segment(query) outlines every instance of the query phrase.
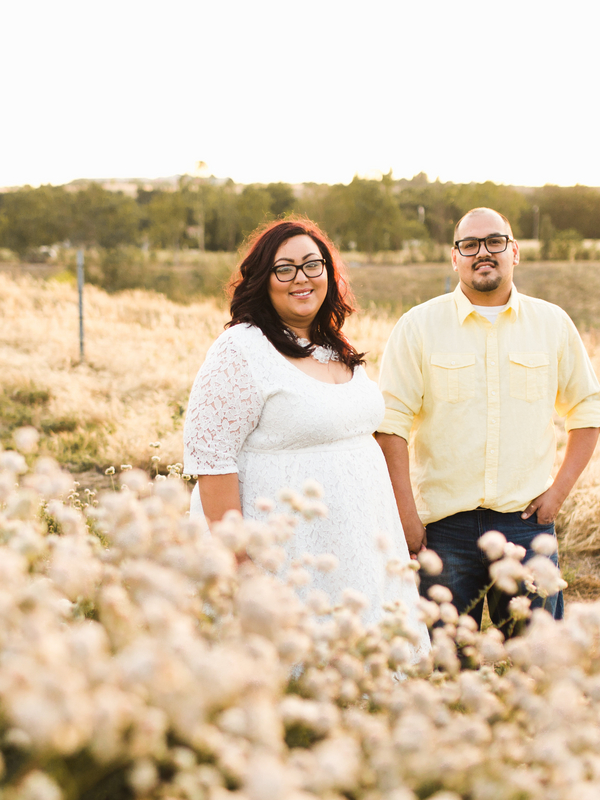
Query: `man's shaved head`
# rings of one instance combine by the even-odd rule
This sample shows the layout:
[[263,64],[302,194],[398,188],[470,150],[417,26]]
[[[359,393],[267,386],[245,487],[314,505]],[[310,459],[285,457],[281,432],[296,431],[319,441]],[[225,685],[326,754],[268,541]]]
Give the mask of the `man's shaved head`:
[[460,218],[455,227],[454,232],[453,242],[459,240],[459,228],[465,219],[473,215],[477,215],[487,213],[492,213],[505,223],[507,229],[506,231],[512,239],[513,235],[510,223],[506,217],[493,209],[483,207],[479,207],[470,210]]

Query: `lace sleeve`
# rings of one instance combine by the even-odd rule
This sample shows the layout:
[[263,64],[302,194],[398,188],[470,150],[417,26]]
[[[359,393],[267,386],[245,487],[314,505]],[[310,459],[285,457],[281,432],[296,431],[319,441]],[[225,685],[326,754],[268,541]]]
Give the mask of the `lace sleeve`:
[[192,387],[184,429],[184,471],[191,475],[237,473],[237,456],[245,440],[258,423],[263,405],[263,398],[252,375],[247,359],[230,335],[225,334],[216,341],[209,351]]

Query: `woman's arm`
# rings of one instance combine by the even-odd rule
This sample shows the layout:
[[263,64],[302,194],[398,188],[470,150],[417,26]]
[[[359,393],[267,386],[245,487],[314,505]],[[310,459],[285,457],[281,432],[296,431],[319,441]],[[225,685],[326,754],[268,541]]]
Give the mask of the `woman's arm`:
[[198,484],[203,511],[208,523],[216,522],[221,520],[226,511],[234,509],[241,512],[241,508],[238,477],[237,473],[217,475],[198,475]]
[[198,487],[204,516],[211,522],[219,521],[228,509],[241,510],[237,470],[238,455],[246,439],[259,423],[264,401],[240,342],[245,330],[228,330],[211,348],[194,382],[190,397],[184,428],[184,471],[192,475],[198,475]]

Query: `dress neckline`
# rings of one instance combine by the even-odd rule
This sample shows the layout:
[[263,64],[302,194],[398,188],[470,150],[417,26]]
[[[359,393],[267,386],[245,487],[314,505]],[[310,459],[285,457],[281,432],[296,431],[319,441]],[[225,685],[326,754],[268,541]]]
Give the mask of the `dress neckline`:
[[353,369],[351,377],[348,380],[341,383],[332,383],[320,380],[308,374],[296,366],[281,353],[277,349],[269,340],[262,331],[261,332],[269,346],[282,361],[291,369],[303,376],[307,379],[319,383],[320,385],[336,387],[349,386],[355,378],[358,372],[358,368]]

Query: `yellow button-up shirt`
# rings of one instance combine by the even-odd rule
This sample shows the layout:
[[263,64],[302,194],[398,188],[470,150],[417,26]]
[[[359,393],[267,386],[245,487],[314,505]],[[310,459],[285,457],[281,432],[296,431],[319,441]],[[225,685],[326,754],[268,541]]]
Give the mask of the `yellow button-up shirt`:
[[386,414],[379,431],[400,436],[410,443],[411,475],[417,507],[424,525],[462,511],[483,507],[503,512],[521,511],[550,485],[556,448],[553,409],[566,418],[566,429],[600,427],[600,386],[577,330],[567,314],[556,305],[518,293],[514,285],[508,305],[493,325],[477,312],[458,285],[454,293],[442,296],[415,307],[403,315],[394,329],[385,350],[381,370],[380,385],[386,402]]

